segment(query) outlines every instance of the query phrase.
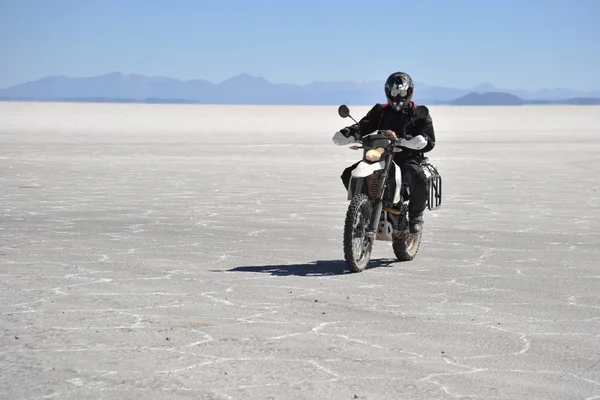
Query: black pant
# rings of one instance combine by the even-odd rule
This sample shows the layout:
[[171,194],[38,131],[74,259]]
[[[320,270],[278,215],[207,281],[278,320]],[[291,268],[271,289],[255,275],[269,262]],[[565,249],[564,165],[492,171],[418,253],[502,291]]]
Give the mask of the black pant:
[[[407,185],[410,191],[409,214],[411,218],[420,216],[426,208],[426,204],[428,193],[427,182],[427,178],[418,160],[414,159],[407,159],[398,164],[402,172],[402,182]],[[350,180],[352,171],[359,163],[359,161],[344,170],[341,176],[344,186],[347,191]],[[395,171],[392,167],[390,170],[390,178],[395,180]]]

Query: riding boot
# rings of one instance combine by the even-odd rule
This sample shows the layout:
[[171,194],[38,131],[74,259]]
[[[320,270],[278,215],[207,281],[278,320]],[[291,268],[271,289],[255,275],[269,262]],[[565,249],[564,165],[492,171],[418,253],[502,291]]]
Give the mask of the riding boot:
[[409,221],[409,227],[410,233],[414,234],[419,233],[422,231],[423,223],[424,223],[423,218],[423,214],[422,212],[418,214],[411,214],[409,213],[410,216]]

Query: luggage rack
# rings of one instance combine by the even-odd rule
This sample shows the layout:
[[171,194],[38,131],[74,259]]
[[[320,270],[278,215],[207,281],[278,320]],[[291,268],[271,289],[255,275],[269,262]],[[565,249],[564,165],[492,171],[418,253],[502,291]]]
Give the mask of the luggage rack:
[[438,209],[441,205],[442,201],[442,178],[437,169],[434,165],[430,163],[428,158],[425,158],[420,162],[427,177],[428,196],[427,201],[427,208],[430,210],[434,210]]

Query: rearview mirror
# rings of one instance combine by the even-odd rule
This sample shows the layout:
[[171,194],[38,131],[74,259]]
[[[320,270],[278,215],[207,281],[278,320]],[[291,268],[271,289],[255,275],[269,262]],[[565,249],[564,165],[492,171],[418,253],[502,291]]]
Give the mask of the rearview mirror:
[[340,107],[339,105],[338,112],[339,116],[343,118],[347,118],[350,114],[349,108],[345,105],[341,105]]
[[420,105],[416,107],[415,112],[415,116],[420,119],[425,118],[429,115],[429,111],[427,107],[422,105]]

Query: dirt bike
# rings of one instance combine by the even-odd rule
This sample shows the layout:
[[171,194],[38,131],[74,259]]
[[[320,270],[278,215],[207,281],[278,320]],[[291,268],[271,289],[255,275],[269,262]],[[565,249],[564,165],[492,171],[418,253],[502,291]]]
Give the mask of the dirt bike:
[[[351,272],[362,272],[369,263],[375,240],[390,241],[395,255],[399,261],[410,261],[415,258],[421,243],[422,231],[412,234],[409,229],[408,204],[410,200],[410,191],[408,186],[403,183],[401,169],[393,160],[395,153],[403,151],[400,146],[401,140],[385,135],[382,130],[364,136],[358,141],[353,138],[347,138],[338,132],[334,135],[333,142],[338,145],[360,142],[362,146],[352,145],[349,149],[356,150],[363,149],[362,161],[352,170],[347,197],[350,202],[346,213],[343,238],[344,257]],[[442,194],[442,179],[435,166],[429,162],[428,158],[423,157],[421,161],[428,183],[428,196],[426,205],[429,210],[435,210],[441,206]],[[425,118],[430,114],[426,106],[417,106],[413,118],[408,121],[404,128],[419,119]],[[343,118],[349,117],[357,123],[351,115],[347,105],[341,105],[338,110],[339,116]],[[403,144],[418,145],[419,140],[425,141],[420,135]],[[393,180],[389,172],[394,167]],[[397,135],[400,139],[406,135]]]

